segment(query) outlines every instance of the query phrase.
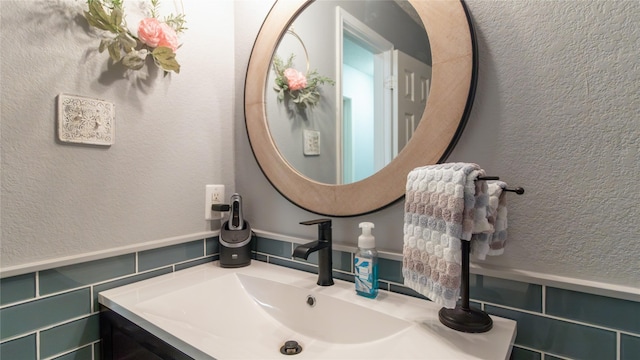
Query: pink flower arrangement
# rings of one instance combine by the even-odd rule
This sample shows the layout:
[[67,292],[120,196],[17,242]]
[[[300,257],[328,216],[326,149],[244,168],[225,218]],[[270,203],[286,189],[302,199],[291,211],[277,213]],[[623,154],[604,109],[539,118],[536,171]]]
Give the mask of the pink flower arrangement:
[[320,99],[320,85],[327,83],[331,85],[336,84],[333,80],[327,77],[319,75],[316,70],[309,71],[305,74],[295,69],[293,63],[294,56],[292,53],[286,63],[277,55],[273,55],[272,66],[276,76],[274,90],[278,93],[277,97],[279,101],[292,101],[300,110],[315,106]]
[[153,48],[162,46],[170,48],[174,53],[178,47],[178,38],[177,34],[173,28],[155,18],[146,18],[140,21],[138,29],[138,36],[143,43]]
[[294,91],[304,89],[307,85],[307,81],[306,76],[299,71],[295,69],[291,68],[287,68],[283,73],[287,80],[288,86],[290,90]]
[[125,67],[132,70],[140,70],[145,66],[147,56],[152,57],[155,64],[166,72],[172,71],[179,74],[180,68],[175,53],[179,47],[178,35],[184,31],[186,22],[184,14],[171,14],[159,21],[158,14],[159,0],[150,0],[149,14],[138,23],[137,36],[133,34],[126,24],[124,10],[121,0],[87,0],[89,9],[83,13],[89,25],[112,35],[102,36],[98,50],[102,53],[107,50],[112,61],[121,63]]

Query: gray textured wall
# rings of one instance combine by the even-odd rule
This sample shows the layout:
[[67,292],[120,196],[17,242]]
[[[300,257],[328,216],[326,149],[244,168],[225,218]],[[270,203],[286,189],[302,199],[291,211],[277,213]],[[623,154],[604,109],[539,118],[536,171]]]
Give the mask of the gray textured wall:
[[[468,125],[449,161],[478,162],[490,174],[499,176],[512,185],[525,187],[526,195],[509,194],[509,238],[505,255],[490,259],[486,262],[503,269],[514,269],[610,283],[640,288],[640,243],[637,238],[640,233],[638,179],[640,172],[640,118],[639,114],[640,70],[638,66],[640,35],[640,1],[490,1],[468,0],[468,4],[475,23],[480,53],[480,75],[475,105]],[[236,129],[236,185],[247,201],[245,211],[254,228],[311,239],[316,230],[299,225],[299,221],[317,217],[292,205],[272,188],[255,163],[243,128]],[[376,223],[375,234],[380,248],[400,252],[402,245],[402,202],[360,218],[334,219],[334,240],[354,245],[358,234],[358,222],[366,220]],[[241,98],[244,72],[259,25],[255,21],[266,16],[268,6],[253,6],[244,0],[236,5],[236,52],[237,98]],[[243,122],[242,108],[238,101],[236,105],[236,122]]]
[[[1,1],[1,80],[2,118],[1,264],[2,268],[203,232],[212,226],[204,220],[204,190],[207,183],[226,184],[229,195],[234,186],[233,122],[234,80],[233,37],[228,29],[233,26],[233,1],[209,2],[184,1],[188,30],[180,39],[183,45],[176,54],[182,66],[181,74],[164,77],[159,73],[142,82],[128,81],[117,68],[107,72],[107,53],[97,53],[99,39],[90,36],[78,11],[87,4],[83,1]],[[115,144],[109,148],[58,144],[55,139],[55,97],[62,92],[104,99],[116,104],[116,129]]]

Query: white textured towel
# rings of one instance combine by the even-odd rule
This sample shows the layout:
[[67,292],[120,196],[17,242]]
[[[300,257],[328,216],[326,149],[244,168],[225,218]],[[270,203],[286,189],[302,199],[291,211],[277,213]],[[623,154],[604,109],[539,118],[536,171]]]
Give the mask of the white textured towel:
[[447,308],[454,308],[460,292],[461,258],[461,240],[470,240],[473,233],[492,232],[493,228],[487,218],[487,207],[489,203],[486,181],[475,181],[477,177],[486,175],[477,164],[465,163],[447,163],[417,168],[410,172],[407,178],[404,221],[403,272],[404,284],[435,302]]
[[490,232],[474,233],[471,240],[471,253],[477,258],[481,260],[485,260],[487,255],[494,256],[503,254],[506,241],[507,231],[507,214],[506,197],[503,190],[508,185],[501,181],[493,181],[488,183],[488,188],[489,202],[486,208],[486,214],[488,221],[492,228]]

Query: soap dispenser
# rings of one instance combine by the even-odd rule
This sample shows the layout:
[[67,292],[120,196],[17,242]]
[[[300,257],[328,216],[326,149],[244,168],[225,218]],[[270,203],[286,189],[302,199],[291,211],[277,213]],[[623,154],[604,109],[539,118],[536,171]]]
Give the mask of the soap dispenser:
[[378,254],[375,248],[375,239],[370,230],[374,228],[374,224],[370,222],[363,222],[358,225],[362,229],[362,233],[358,239],[358,249],[354,258],[355,280],[356,294],[369,298],[375,298],[378,293]]

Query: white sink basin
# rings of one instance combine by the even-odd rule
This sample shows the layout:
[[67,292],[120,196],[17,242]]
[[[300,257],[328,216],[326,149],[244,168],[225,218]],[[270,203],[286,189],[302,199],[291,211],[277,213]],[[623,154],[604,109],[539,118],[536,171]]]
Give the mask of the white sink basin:
[[466,334],[449,329],[438,322],[438,306],[428,301],[382,291],[376,300],[356,296],[352,283],[336,280],[334,286],[322,287],[316,285],[317,275],[254,261],[251,266],[238,269],[223,269],[215,262],[99,293],[99,302],[108,307],[187,354],[197,359],[210,359],[283,358],[279,348],[288,340],[296,340],[303,349],[294,359],[417,358],[426,356],[436,359],[504,359],[508,357],[515,334],[515,321],[493,317],[494,328],[485,334]]
[[315,293],[303,288],[245,275],[238,274],[237,277],[245,290],[258,305],[268,314],[281,324],[301,334],[323,341],[339,344],[354,344],[374,341],[392,335],[409,327],[412,323],[352,303],[319,293]]
[[[231,273],[206,282],[139,303],[136,307],[147,315],[175,322],[183,322],[213,335],[241,341],[251,338],[265,336],[264,329],[275,329],[283,326],[295,332],[318,340],[340,344],[353,344],[373,341],[389,336],[409,327],[410,322],[342,300],[303,288],[243,274]],[[202,287],[213,289],[221,289],[210,296],[205,296]],[[309,296],[313,297],[314,306],[310,306],[306,301]]]

